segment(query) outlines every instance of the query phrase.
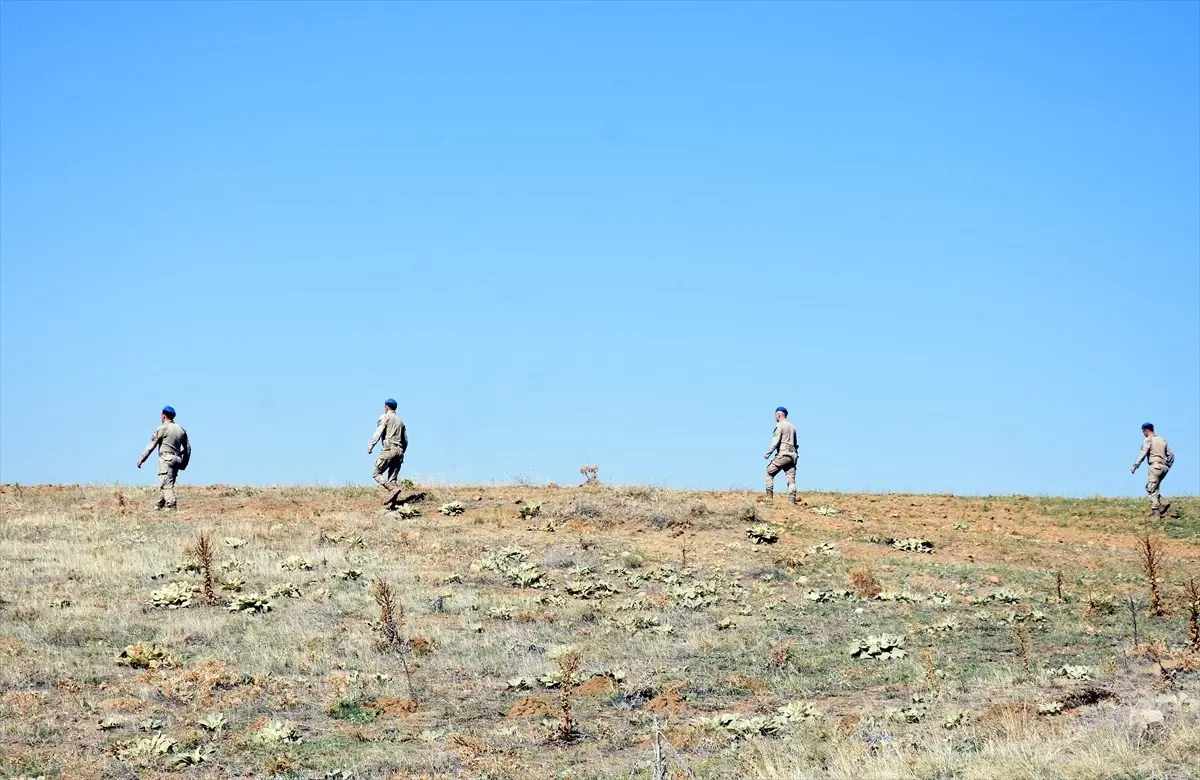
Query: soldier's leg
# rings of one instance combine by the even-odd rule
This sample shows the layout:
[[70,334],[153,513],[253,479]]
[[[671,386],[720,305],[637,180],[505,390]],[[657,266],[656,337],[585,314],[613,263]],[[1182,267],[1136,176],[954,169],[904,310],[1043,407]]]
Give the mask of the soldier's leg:
[[774,491],[774,484],[776,475],[782,470],[780,463],[780,458],[776,457],[768,466],[766,472],[766,493],[767,497],[773,497]]
[[157,485],[160,491],[159,497],[155,505],[155,509],[163,509],[166,504],[166,480],[168,475],[165,472],[159,471]]
[[387,480],[392,483],[397,483],[398,476],[401,470],[403,462],[403,456],[399,456],[392,459],[387,468]]
[[390,457],[382,453],[377,459],[373,471],[372,478],[383,487],[391,490],[395,487],[394,483],[389,480],[385,474],[391,461]]
[[797,499],[796,477],[797,469],[796,459],[790,457],[789,462],[785,470],[788,489],[789,500],[795,505]]
[[1161,505],[1161,500],[1160,489],[1163,473],[1159,467],[1152,466],[1148,469],[1146,489],[1150,499],[1150,508],[1152,514],[1157,515],[1160,513]]
[[175,486],[177,473],[177,469],[167,466],[165,473],[160,473],[159,480],[161,491],[160,505],[166,509],[173,509],[177,508],[177,501],[175,493]]

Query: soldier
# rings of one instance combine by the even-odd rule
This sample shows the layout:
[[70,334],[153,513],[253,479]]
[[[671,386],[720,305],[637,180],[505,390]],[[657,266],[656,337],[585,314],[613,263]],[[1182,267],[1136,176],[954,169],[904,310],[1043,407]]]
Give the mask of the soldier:
[[161,425],[153,432],[148,445],[137,462],[139,469],[157,447],[159,451],[158,468],[158,483],[161,493],[155,509],[177,510],[177,502],[174,490],[178,471],[185,469],[190,461],[191,449],[187,432],[174,421],[176,414],[172,406],[165,406],[161,413]]
[[396,480],[402,465],[405,451],[408,443],[405,425],[395,413],[397,402],[390,398],[385,401],[385,409],[378,421],[377,427],[368,447],[368,454],[372,453],[377,442],[381,445],[381,452],[375,464],[373,478],[376,482],[389,491],[385,506],[391,506],[399,494],[401,489]]
[[1160,485],[1174,463],[1174,455],[1165,439],[1155,433],[1154,424],[1147,422],[1142,425],[1144,441],[1137,459],[1131,469],[1131,473],[1135,473],[1143,461],[1147,461],[1148,471],[1146,489],[1149,496],[1152,517],[1163,518],[1171,504],[1161,502]]
[[766,496],[771,499],[774,494],[774,483],[776,475],[781,471],[785,472],[787,481],[790,502],[795,504],[797,499],[796,489],[797,437],[796,428],[787,420],[788,410],[783,406],[776,408],[775,415],[776,422],[770,447],[765,455],[765,459],[770,460],[774,454],[776,456],[766,469]]

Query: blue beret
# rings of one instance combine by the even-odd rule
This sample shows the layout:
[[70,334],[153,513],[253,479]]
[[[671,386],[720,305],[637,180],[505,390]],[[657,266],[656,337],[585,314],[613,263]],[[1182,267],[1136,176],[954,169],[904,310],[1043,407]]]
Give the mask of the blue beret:
[[390,398],[385,401],[385,405],[393,409],[397,408],[397,402],[393,399]]
[[785,417],[788,413],[788,411],[785,407],[779,406],[781,407],[777,407],[776,412],[781,412],[785,414]]
[[162,412],[171,415],[175,415],[176,413],[172,406],[163,406]]
[[1153,424],[1149,422],[1146,422],[1141,426],[1143,430],[1146,429],[1154,430],[1154,428]]

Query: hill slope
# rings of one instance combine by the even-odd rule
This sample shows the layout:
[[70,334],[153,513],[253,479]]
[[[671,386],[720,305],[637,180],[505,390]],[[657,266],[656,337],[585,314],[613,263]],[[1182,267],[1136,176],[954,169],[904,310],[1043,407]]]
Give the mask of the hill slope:
[[[1165,526],[1146,522],[1144,501],[805,494],[802,507],[745,493],[675,492],[633,487],[464,487],[428,489],[415,517],[380,514],[374,489],[181,488],[181,512],[156,514],[150,489],[4,486],[0,491],[0,751],[5,776],[110,777],[452,778],[652,777],[658,751],[669,777],[1039,777],[1193,777],[1190,763],[1200,752],[1200,654],[1188,652],[1188,614],[1180,583],[1200,573],[1200,499],[1177,499]],[[1168,616],[1151,617],[1137,549],[1145,533],[1164,553],[1161,588]],[[214,604],[204,604],[203,575],[187,552],[202,531],[214,542]],[[376,579],[391,584],[403,613],[390,646],[371,588]],[[451,501],[462,504],[461,516],[438,513]],[[1137,609],[1137,648],[1127,597]]]

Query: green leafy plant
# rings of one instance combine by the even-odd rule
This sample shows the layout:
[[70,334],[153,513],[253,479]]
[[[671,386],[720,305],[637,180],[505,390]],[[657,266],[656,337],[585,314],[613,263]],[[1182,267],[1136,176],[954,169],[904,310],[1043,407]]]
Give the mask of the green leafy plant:
[[747,536],[753,540],[755,544],[772,544],[778,541],[779,537],[777,531],[766,525],[760,525],[749,528],[746,532]]
[[580,581],[566,583],[563,587],[567,593],[581,599],[598,599],[618,595],[622,592],[606,580],[589,579]]
[[295,724],[289,721],[271,720],[251,736],[251,742],[266,745],[284,743],[294,744],[303,741]]
[[517,587],[534,588],[546,588],[551,587],[545,575],[536,564],[527,560],[532,555],[529,550],[516,546],[511,546],[494,550],[472,565],[472,570],[491,570],[501,574]]
[[313,566],[310,562],[301,556],[290,556],[280,564],[280,569],[291,571],[306,570],[312,570]]
[[118,750],[116,754],[119,760],[124,761],[146,756],[163,755],[173,752],[176,742],[162,734],[155,734],[154,736],[137,740]]
[[539,516],[543,505],[540,503],[535,503],[522,505],[519,511],[519,517],[526,520],[532,519]]
[[151,595],[154,606],[167,608],[172,610],[189,607],[193,604],[199,592],[198,587],[186,582],[173,582],[159,590],[153,591]]
[[439,511],[442,515],[449,516],[453,516],[462,515],[466,510],[460,502],[451,502],[440,506]]
[[905,723],[918,723],[925,717],[928,708],[923,703],[924,699],[919,693],[911,697],[911,702],[907,707],[888,709],[888,719],[894,722]]
[[232,549],[237,549],[243,547],[248,543],[247,540],[235,537],[225,537],[222,542],[228,547]]
[[220,712],[208,714],[205,718],[197,720],[197,724],[210,733],[215,733],[225,728],[228,724],[228,719]]
[[919,538],[895,539],[891,545],[894,548],[906,551],[931,554],[933,552],[934,546],[932,542],[928,540]]
[[809,548],[805,551],[808,556],[824,555],[829,556],[837,555],[837,551],[835,546],[829,543],[822,543]]
[[339,578],[347,581],[358,580],[363,576],[363,571],[359,569],[348,569],[339,573]]
[[831,507],[822,505],[822,506],[813,507],[811,511],[815,514],[823,516],[834,516],[841,513],[838,509]]
[[988,596],[972,598],[971,603],[975,605],[979,605],[991,603],[1020,603],[1021,597],[1009,591],[1000,590],[986,595]]
[[949,730],[953,730],[968,724],[970,720],[970,713],[965,710],[959,710],[951,716],[941,723],[943,728]]
[[1064,709],[1063,702],[1053,701],[1040,704],[1039,705],[1036,712],[1040,715],[1057,715],[1062,713]]
[[849,590],[834,590],[828,591],[808,590],[805,595],[805,599],[811,601],[819,603],[825,603],[840,600],[849,600],[855,597],[853,592]]
[[249,563],[234,556],[227,559],[217,566],[221,571],[230,572],[241,570],[249,567]]
[[398,506],[394,511],[397,516],[407,519],[413,519],[422,515],[419,507],[409,504]]
[[199,748],[189,752],[180,754],[173,759],[171,763],[172,767],[178,769],[183,769],[192,766],[196,766],[201,764],[205,761],[205,757]]
[[858,659],[869,658],[879,660],[896,659],[903,658],[907,654],[903,647],[905,637],[896,635],[882,634],[875,636],[870,636],[865,640],[861,640],[850,648],[850,657]]
[[237,595],[231,598],[228,607],[229,612],[264,613],[269,612],[273,609],[270,600],[265,597],[253,594],[247,595]]
[[506,683],[508,690],[517,691],[529,690],[533,688],[536,683],[536,681],[530,678],[522,677],[518,677],[507,680]]
[[240,592],[246,583],[246,580],[238,578],[227,578],[222,581],[221,586],[223,590],[231,592]]
[[301,598],[302,595],[298,587],[290,583],[284,583],[271,587],[268,593],[268,597],[273,598]]
[[174,668],[180,666],[179,659],[157,644],[146,642],[140,642],[133,645],[128,646],[117,656],[116,665],[147,669]]
[[724,733],[732,740],[741,740],[753,736],[772,737],[779,736],[796,725],[817,720],[823,717],[823,713],[808,703],[791,703],[778,709],[774,715],[746,717],[736,713],[726,713],[700,720],[701,724]]
[[1071,680],[1090,680],[1093,671],[1091,667],[1079,665],[1065,665],[1053,670],[1053,675],[1064,677]]

